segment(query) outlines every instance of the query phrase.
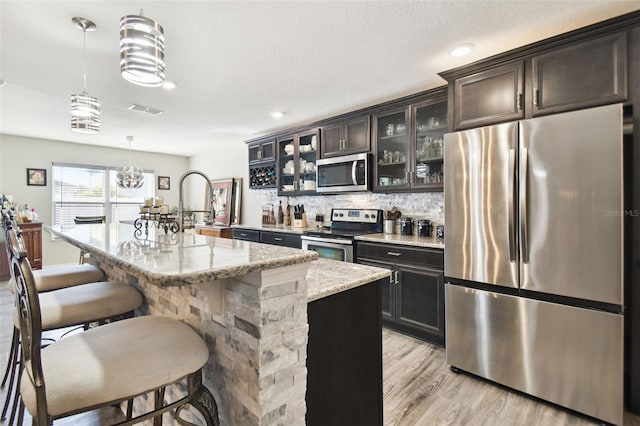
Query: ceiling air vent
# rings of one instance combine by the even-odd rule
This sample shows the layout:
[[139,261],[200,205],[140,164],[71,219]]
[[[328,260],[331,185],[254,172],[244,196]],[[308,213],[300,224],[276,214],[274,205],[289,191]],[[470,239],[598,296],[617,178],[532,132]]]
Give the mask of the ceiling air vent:
[[159,115],[163,113],[163,111],[149,107],[144,106],[135,104],[133,104],[127,108],[130,110],[141,112],[142,112],[154,115]]

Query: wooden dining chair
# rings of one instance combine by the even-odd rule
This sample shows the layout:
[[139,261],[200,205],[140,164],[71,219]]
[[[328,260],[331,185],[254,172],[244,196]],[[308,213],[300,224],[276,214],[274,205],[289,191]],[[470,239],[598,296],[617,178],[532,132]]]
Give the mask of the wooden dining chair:
[[[25,251],[14,231],[9,231],[9,242],[12,252],[11,267],[14,275],[16,303],[23,347],[22,358],[24,372],[20,384],[22,398],[20,407],[26,406],[37,426],[49,426],[56,419],[127,401],[126,420],[118,425],[133,425],[147,419],[155,419],[154,424],[161,424],[161,414],[175,409],[174,416],[179,423],[186,424],[181,416],[182,410],[189,405],[195,408],[207,426],[218,426],[217,406],[212,394],[202,383],[202,369],[209,357],[207,345],[192,328],[178,320],[157,316],[142,316],[115,322],[67,337],[44,348],[41,343],[42,320],[43,314],[41,300],[36,290],[32,271]],[[134,398],[153,393],[155,404],[154,409],[134,415],[131,409]],[[164,403],[165,387],[186,383],[186,386],[176,386],[176,391],[181,393],[177,400]]]

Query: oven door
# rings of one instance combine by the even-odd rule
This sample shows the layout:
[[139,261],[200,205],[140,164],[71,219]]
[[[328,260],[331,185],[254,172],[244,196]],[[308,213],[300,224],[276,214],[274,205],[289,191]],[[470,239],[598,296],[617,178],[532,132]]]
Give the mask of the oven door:
[[353,263],[354,261],[354,253],[352,241],[336,239],[309,236],[301,235],[302,249],[310,250],[318,252],[321,258],[324,258],[332,260],[343,261]]

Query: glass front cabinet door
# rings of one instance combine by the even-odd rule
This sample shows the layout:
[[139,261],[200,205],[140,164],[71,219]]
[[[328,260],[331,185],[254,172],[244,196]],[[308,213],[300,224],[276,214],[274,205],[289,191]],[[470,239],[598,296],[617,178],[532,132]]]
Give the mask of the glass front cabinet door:
[[447,101],[427,102],[411,106],[414,119],[414,134],[415,146],[412,153],[413,168],[412,185],[415,188],[442,190],[444,173],[443,167],[444,135],[447,131]]
[[406,189],[410,188],[410,164],[409,159],[410,131],[410,108],[403,107],[398,109],[387,111],[373,116],[374,130],[373,134],[376,158],[375,157],[374,190],[380,191]]
[[444,135],[447,130],[447,104],[446,95],[439,94],[411,104],[388,109],[373,116],[374,128],[373,132],[375,160],[373,189],[377,192],[385,192],[419,190],[441,191],[443,187],[443,151]]
[[317,129],[303,132],[278,139],[278,174],[279,178],[278,191],[279,195],[306,194],[314,194],[316,190],[316,166],[317,152],[319,144],[319,131]]

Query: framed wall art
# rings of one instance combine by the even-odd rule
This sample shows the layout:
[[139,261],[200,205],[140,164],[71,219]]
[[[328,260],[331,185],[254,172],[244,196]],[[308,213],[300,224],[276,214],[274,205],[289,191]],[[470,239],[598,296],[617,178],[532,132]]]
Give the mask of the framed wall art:
[[27,185],[32,186],[47,186],[46,177],[46,169],[27,168]]
[[158,176],[158,190],[170,190],[170,177],[166,176]]

